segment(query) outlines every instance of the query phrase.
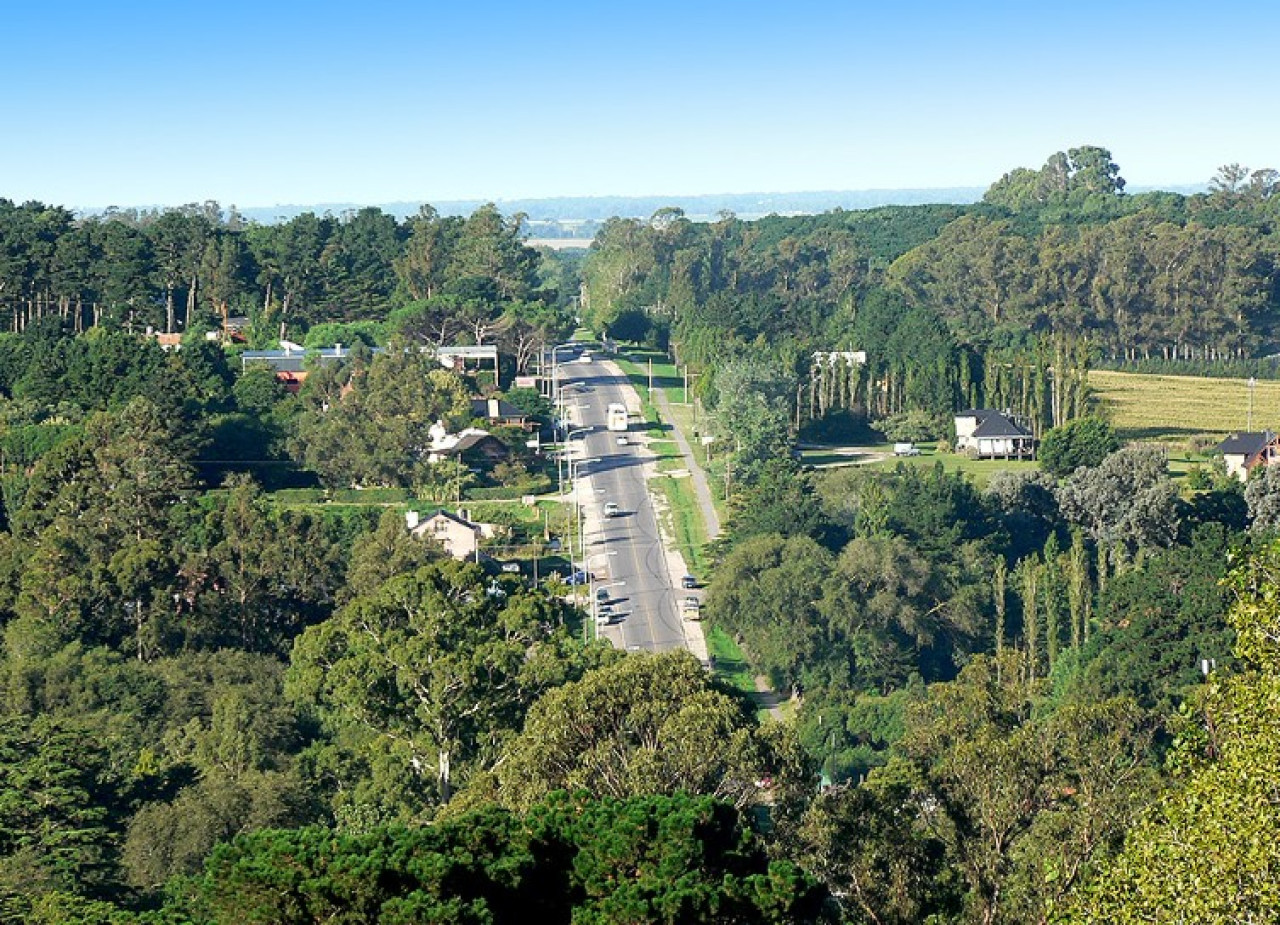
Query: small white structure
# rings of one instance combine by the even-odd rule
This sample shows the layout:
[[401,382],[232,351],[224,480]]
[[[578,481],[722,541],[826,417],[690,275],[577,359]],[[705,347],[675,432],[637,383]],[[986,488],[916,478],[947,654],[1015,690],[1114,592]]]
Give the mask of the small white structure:
[[955,414],[956,451],[969,453],[977,458],[1034,459],[1035,451],[1035,441],[1030,431],[1013,420],[1011,415],[989,409],[971,409]]

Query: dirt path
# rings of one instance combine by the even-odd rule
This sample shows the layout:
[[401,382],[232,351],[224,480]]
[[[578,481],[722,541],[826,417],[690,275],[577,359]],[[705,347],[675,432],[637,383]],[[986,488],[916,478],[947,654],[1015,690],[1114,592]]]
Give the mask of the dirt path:
[[751,697],[758,709],[767,710],[774,720],[784,719],[779,705],[783,698],[775,691],[771,687],[768,680],[763,676],[758,676],[753,679],[757,692]]

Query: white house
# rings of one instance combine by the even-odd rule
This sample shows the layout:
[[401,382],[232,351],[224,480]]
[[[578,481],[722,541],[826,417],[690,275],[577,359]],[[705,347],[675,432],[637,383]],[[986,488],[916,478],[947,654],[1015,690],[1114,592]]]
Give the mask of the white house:
[[957,452],[966,452],[978,458],[1033,459],[1035,452],[1035,441],[1030,431],[1012,419],[1011,415],[988,409],[970,409],[955,414],[955,425],[956,433],[955,448]]
[[478,561],[480,539],[493,537],[495,525],[474,523],[465,516],[466,511],[460,511],[456,514],[440,510],[423,519],[417,511],[406,511],[406,524],[411,534],[420,539],[431,540],[441,545],[447,554],[458,560],[474,559]]

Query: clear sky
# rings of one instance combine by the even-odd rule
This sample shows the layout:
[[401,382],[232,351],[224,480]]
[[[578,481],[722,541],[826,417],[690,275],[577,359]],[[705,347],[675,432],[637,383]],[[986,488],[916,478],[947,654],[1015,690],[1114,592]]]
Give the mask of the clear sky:
[[4,0],[0,5],[0,197],[78,207],[179,204],[210,199],[243,207],[319,203],[984,186],[1015,166],[1039,167],[1052,152],[1087,143],[1109,148],[1131,186],[1203,183],[1224,163],[1280,167],[1280,124],[1271,109],[1280,74],[1271,21],[1259,2],[964,2],[960,0],[630,0],[449,0],[256,0]]

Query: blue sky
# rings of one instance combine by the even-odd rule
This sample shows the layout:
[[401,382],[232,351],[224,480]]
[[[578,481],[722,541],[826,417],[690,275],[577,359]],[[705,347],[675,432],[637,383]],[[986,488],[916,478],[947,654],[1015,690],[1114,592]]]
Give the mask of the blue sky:
[[242,207],[318,203],[983,186],[1015,166],[1038,167],[1055,151],[1085,143],[1109,147],[1131,186],[1203,183],[1224,163],[1280,167],[1280,123],[1269,111],[1280,73],[1269,24],[1256,3],[975,3],[910,0],[901,3],[819,0],[631,3],[363,0],[359,2],[8,0],[0,10],[0,197],[82,207],[177,204],[212,199]]

